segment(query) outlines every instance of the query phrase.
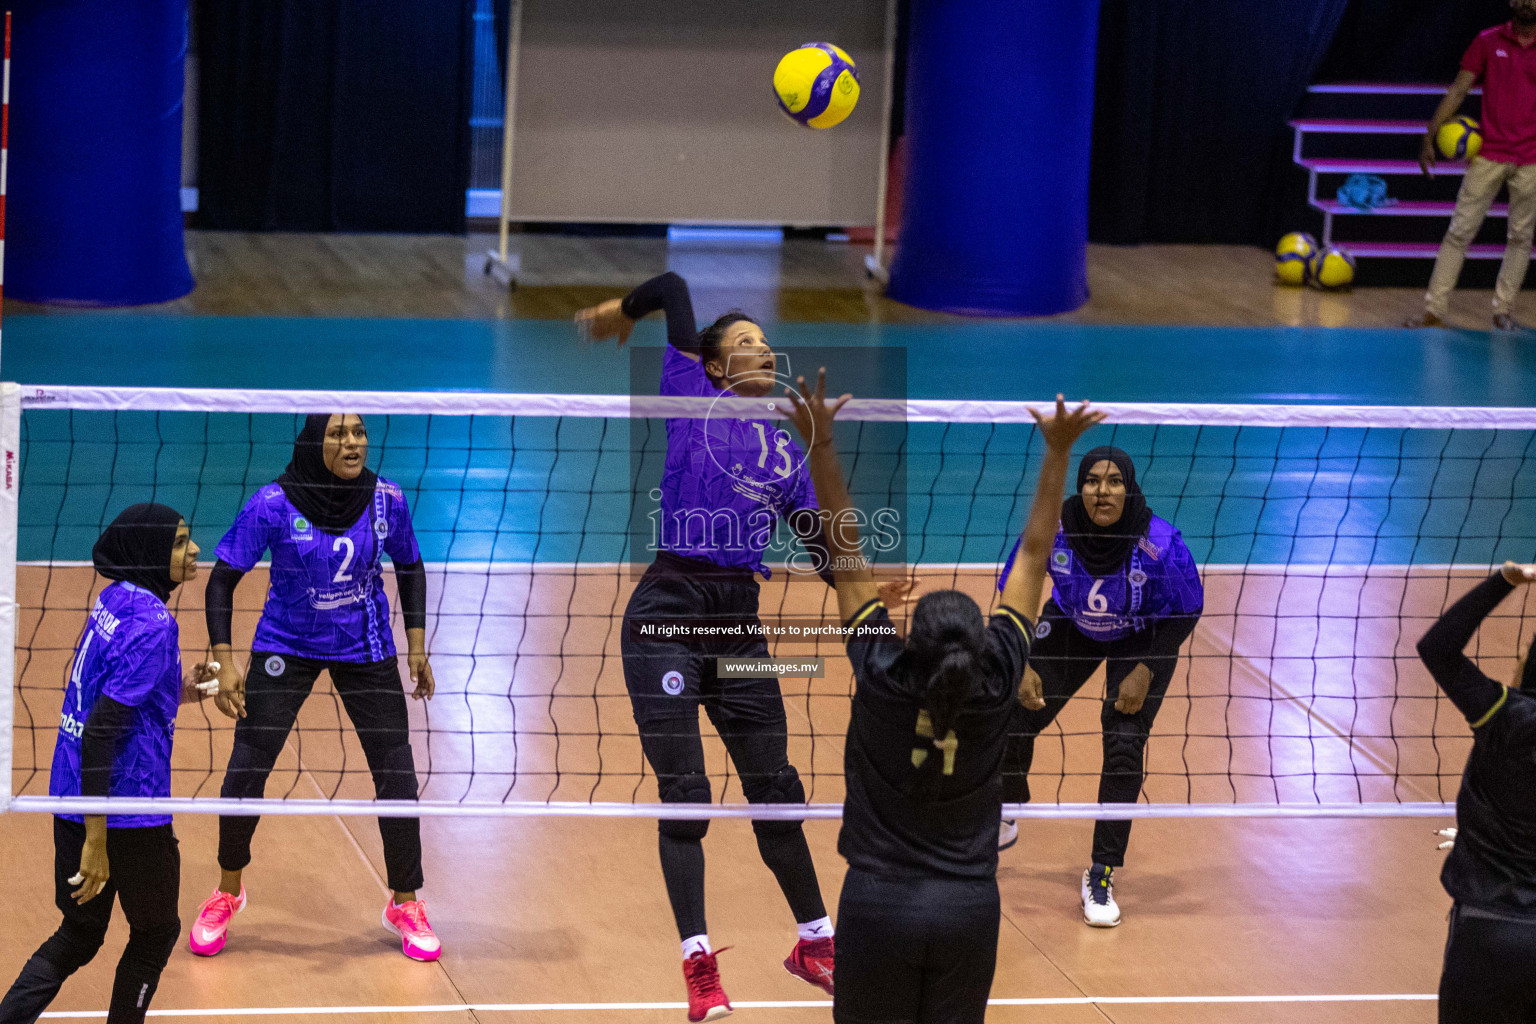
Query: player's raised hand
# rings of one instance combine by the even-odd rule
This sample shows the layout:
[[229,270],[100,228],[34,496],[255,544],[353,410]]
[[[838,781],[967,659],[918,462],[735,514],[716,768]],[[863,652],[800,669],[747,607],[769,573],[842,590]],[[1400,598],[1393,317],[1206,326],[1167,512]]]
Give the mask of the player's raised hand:
[[846,393],[828,403],[826,396],[825,367],[818,370],[815,390],[808,389],[804,376],[797,378],[795,388],[785,388],[792,407],[787,414],[803,438],[808,449],[820,443],[829,443],[833,436],[832,427],[836,414],[853,396]]
[[1057,394],[1054,414],[1049,419],[1033,408],[1029,410],[1048,446],[1066,450],[1085,432],[1105,419],[1106,413],[1090,409],[1090,403],[1086,400],[1071,410],[1067,410],[1063,395]]
[[920,578],[914,574],[905,578],[887,581],[879,584],[877,589],[880,599],[889,611],[904,606],[920,584]]
[[579,335],[583,341],[605,341],[616,336],[619,347],[627,342],[636,322],[623,313],[622,299],[612,299],[575,313],[574,321]]
[[1445,840],[1436,845],[1438,850],[1448,850],[1453,849],[1458,832],[1457,827],[1450,827],[1436,830],[1434,834]]
[[1506,561],[1502,567],[1501,572],[1505,580],[1513,586],[1528,585],[1536,581],[1536,565],[1524,565],[1511,561]]

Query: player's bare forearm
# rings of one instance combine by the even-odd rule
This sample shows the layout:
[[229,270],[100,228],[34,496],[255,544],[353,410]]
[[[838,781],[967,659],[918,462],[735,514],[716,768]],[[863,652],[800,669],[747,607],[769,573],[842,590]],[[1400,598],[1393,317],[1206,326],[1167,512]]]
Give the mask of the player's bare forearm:
[[1047,556],[1056,533],[1071,447],[1084,432],[1104,419],[1104,413],[1090,410],[1086,401],[1070,411],[1066,408],[1063,396],[1057,395],[1054,415],[1048,418],[1034,410],[1030,410],[1047,445],[1030,513],[1002,594],[1003,603],[1026,615],[1037,615],[1045,576]]
[[1476,83],[1477,77],[1472,71],[1460,70],[1428,124],[1428,133],[1432,135],[1456,114],[1469,94],[1471,89]]
[[847,622],[861,607],[879,594],[871,571],[862,556],[855,514],[833,441],[835,415],[853,396],[845,394],[829,402],[826,398],[826,374],[824,366],[818,370],[815,389],[808,388],[804,377],[797,378],[797,387],[785,389],[790,405],[789,415],[804,441],[814,489],[824,517],[823,528],[837,589],[840,615]]
[[422,628],[411,628],[406,630],[408,649],[411,654],[426,654],[426,630]]
[[825,517],[823,528],[837,586],[840,616],[846,621],[866,603],[878,595],[872,572],[862,555],[856,518],[834,445],[830,437],[825,437],[812,444],[808,457],[813,486]]

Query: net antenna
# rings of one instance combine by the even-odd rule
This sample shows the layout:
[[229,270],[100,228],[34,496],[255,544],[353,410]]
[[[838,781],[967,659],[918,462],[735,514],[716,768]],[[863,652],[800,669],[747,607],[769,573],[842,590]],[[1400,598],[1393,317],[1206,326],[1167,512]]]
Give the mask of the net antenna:
[[[842,794],[841,757],[851,689],[839,639],[815,640],[825,678],[783,681],[795,760],[811,794],[805,805],[747,805],[735,776],[718,776],[723,803],[688,807],[656,802],[623,683],[617,631],[635,564],[649,562],[631,546],[632,438],[654,467],[665,450],[665,419],[729,414],[768,419],[782,411],[782,398],[58,387],[4,384],[0,402],[0,803],[33,812],[798,818],[837,818]],[[1007,807],[1008,817],[1447,817],[1470,734],[1420,665],[1412,644],[1449,602],[1510,553],[1536,545],[1536,409],[1103,403],[1111,421],[1089,439],[1129,451],[1151,507],[1181,529],[1205,580],[1205,611],[1184,653],[1152,734],[1142,803],[1098,805],[1099,697],[1090,684],[1037,743],[1033,804]],[[367,416],[381,474],[401,487],[412,508],[429,575],[428,623],[439,697],[411,720],[423,799],[378,802],[341,710],[317,687],[279,771],[331,781],[268,789],[268,800],[217,799],[232,724],[206,703],[183,710],[170,798],[50,798],[46,788],[64,674],[96,586],[87,553],[111,508],[146,499],[178,504],[210,542],[288,459],[296,426],[308,410],[343,407]],[[1049,403],[855,399],[838,415],[851,492],[866,511],[884,499],[892,451],[905,463],[906,560],[934,587],[968,588],[984,609],[994,603],[997,572],[1030,503],[1042,449],[1029,410]],[[1472,657],[1513,663],[1529,612],[1514,600],[1485,622]],[[759,601],[765,620],[797,601],[824,616],[830,592],[813,580],[792,585],[777,569]],[[194,595],[180,611],[187,657],[202,640]],[[265,590],[248,580],[235,597],[250,622]]]

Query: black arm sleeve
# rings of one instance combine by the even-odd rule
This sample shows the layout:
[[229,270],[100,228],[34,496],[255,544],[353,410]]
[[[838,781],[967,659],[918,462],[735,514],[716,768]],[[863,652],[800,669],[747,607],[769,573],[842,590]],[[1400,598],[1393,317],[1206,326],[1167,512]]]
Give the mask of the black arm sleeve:
[[1476,727],[1506,698],[1505,687],[1482,673],[1462,651],[1483,620],[1514,588],[1497,572],[1459,600],[1443,614],[1417,644],[1419,656],[1437,683],[1466,718]]
[[134,709],[105,696],[99,696],[93,705],[83,730],[81,749],[81,796],[108,796],[113,767],[119,744],[131,725]]
[[406,630],[426,628],[426,602],[427,592],[424,562],[419,559],[415,563],[402,565],[396,562],[395,573],[402,615]]
[[681,351],[699,356],[701,349],[687,282],[674,272],[667,272],[643,283],[628,294],[622,301],[622,310],[631,320],[638,320],[653,312],[664,309],[666,314],[668,343]]
[[220,559],[210,574],[205,590],[205,614],[210,646],[231,645],[232,632],[233,600],[234,592],[244,573]]
[[[1132,634],[1116,644],[1114,657],[1145,662],[1176,659],[1182,645],[1192,633],[1200,617],[1198,612],[1185,615],[1170,615],[1156,620],[1146,629]],[[1148,668],[1156,667],[1148,663]]]
[[813,510],[801,509],[787,517],[787,522],[812,558],[818,574],[830,588],[836,589],[836,577],[832,569],[832,555],[825,536],[824,527],[821,516]]

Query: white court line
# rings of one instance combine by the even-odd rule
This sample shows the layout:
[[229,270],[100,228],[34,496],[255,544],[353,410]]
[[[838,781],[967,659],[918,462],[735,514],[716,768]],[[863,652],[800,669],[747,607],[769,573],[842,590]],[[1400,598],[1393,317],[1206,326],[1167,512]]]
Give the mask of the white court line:
[[[479,1003],[406,1005],[287,1007],[250,1007],[219,1009],[149,1010],[148,1017],[190,1017],[306,1015],[419,1014],[465,1012],[541,1012],[564,1011],[603,1012],[688,1009],[686,1002],[610,1002],[606,1003]],[[1438,997],[1431,993],[1389,993],[1385,994],[1298,994],[1272,995],[993,998],[988,1000],[988,1006],[1234,1004],[1327,1003],[1433,1001]],[[831,1000],[733,1002],[735,1009],[787,1009],[831,1007]],[[105,1011],[52,1011],[41,1014],[44,1019],[84,1019],[105,1018]]]

